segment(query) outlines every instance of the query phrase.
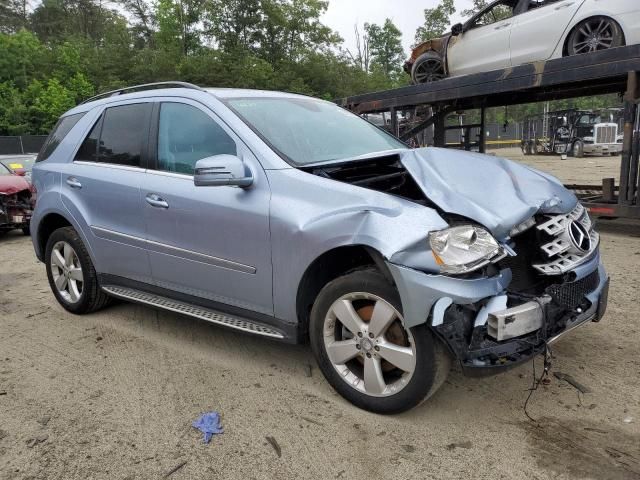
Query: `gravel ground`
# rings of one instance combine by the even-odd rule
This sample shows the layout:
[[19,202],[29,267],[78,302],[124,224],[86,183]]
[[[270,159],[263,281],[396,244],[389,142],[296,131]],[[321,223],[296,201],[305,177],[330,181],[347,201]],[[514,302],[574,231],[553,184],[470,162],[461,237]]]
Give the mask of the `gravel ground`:
[[[470,379],[454,369],[442,389],[428,402],[406,414],[384,417],[357,410],[334,393],[317,369],[307,346],[292,347],[240,334],[197,321],[123,302],[91,316],[77,317],[62,311],[50,293],[43,265],[36,261],[29,239],[16,232],[0,238],[0,408],[0,479],[77,479],[220,478],[243,479],[351,478],[488,479],[640,479],[640,331],[637,304],[640,281],[640,225],[617,222],[601,222],[602,253],[612,279],[609,309],[604,321],[581,328],[555,346],[552,372],[568,373],[590,390],[586,394],[551,375],[549,382],[535,391],[528,405],[529,420],[522,411],[532,379],[531,363],[494,378]],[[526,161],[570,181],[581,182],[615,174],[619,164],[616,158],[559,159],[527,157]],[[203,445],[201,435],[189,425],[202,413],[213,410],[221,412],[225,433]]]

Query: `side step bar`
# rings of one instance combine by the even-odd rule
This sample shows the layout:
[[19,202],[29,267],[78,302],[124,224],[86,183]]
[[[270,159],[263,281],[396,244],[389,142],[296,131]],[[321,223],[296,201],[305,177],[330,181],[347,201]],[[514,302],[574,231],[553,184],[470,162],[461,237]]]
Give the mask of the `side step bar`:
[[148,305],[165,310],[174,312],[228,327],[236,330],[278,339],[284,339],[285,337],[283,333],[271,327],[256,323],[246,319],[232,316],[207,308],[175,300],[162,296],[129,288],[111,285],[106,285],[101,288],[108,294],[115,297],[134,302]]

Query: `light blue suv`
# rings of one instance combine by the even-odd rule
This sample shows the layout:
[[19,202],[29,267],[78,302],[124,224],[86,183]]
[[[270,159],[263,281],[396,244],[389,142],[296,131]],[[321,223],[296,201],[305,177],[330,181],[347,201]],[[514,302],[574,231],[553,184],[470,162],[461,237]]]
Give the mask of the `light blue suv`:
[[294,94],[228,89],[204,89],[188,84],[175,82],[132,87],[96,97],[63,114],[40,154],[32,174],[38,197],[30,227],[37,257],[45,263],[51,289],[63,308],[80,315],[102,308],[114,297],[168,310],[239,330],[292,343],[309,341],[324,376],[339,393],[361,408],[382,413],[400,412],[421,403],[443,383],[453,358],[467,374],[490,374],[514,366],[544,351],[548,344],[576,326],[601,319],[606,307],[608,277],[599,259],[599,238],[585,209],[557,180],[541,172],[492,156],[431,148],[413,150],[375,126],[332,103]]

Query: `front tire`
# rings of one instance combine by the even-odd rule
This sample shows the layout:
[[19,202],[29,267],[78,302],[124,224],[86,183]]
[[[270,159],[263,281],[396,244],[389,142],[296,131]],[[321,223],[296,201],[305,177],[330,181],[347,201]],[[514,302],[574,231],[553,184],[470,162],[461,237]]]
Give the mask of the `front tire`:
[[573,157],[579,158],[583,158],[584,156],[584,145],[582,141],[581,140],[577,140],[573,145],[572,151]]
[[435,392],[445,380],[450,367],[450,359],[444,348],[425,324],[408,329],[404,327],[400,300],[397,290],[377,271],[368,269],[356,271],[333,280],[322,289],[312,308],[310,329],[311,345],[320,369],[327,380],[339,394],[360,408],[377,413],[392,414],[408,410],[420,404]]
[[48,239],[45,252],[45,262],[47,275],[52,292],[62,307],[73,314],[86,314],[100,309],[108,304],[109,298],[100,288],[97,275],[85,245],[73,227],[65,227],[54,231]]
[[411,75],[413,83],[417,85],[438,81],[446,78],[443,59],[439,54],[434,51],[428,51],[417,58],[412,67]]

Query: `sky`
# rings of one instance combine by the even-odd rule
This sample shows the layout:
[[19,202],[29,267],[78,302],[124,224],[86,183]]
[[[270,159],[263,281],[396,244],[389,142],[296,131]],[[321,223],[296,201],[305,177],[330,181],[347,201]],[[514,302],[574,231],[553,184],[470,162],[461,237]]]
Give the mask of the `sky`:
[[[354,52],[356,43],[354,29],[354,25],[358,24],[362,33],[362,25],[366,22],[370,23],[383,24],[386,18],[390,18],[403,33],[403,45],[407,55],[413,42],[417,28],[424,23],[424,9],[436,6],[439,2],[435,0],[329,0],[329,7],[323,18],[323,23],[339,33],[344,40],[344,46]],[[472,0],[455,0],[457,12],[471,7]],[[454,24],[461,19],[457,13],[452,19]]]

